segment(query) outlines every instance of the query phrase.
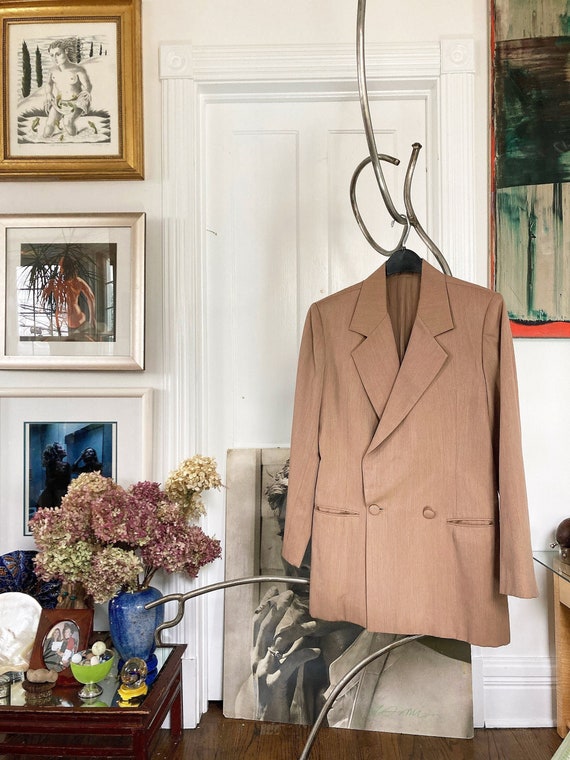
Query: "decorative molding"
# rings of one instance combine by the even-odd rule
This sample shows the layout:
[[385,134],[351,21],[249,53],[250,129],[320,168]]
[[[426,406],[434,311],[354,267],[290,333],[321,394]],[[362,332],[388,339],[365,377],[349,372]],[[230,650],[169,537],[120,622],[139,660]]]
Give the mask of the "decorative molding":
[[[200,373],[201,339],[202,322],[200,318],[202,284],[201,279],[201,264],[195,238],[195,165],[193,128],[195,108],[195,87],[191,77],[191,56],[186,46],[161,50],[161,66],[161,77],[166,71],[177,72],[176,76],[163,76],[162,91],[162,127],[163,133],[162,156],[162,230],[163,298],[164,307],[162,343],[165,385],[161,400],[162,438],[161,445],[162,473],[174,467],[183,459],[200,450],[201,442],[202,385],[197,379]],[[169,632],[168,641],[180,640],[189,645],[183,660],[184,694],[184,727],[194,727],[206,708],[203,669],[196,664],[206,662],[207,638],[201,633],[205,602],[199,599],[185,615],[181,623]],[[162,585],[165,593],[186,592],[196,585],[178,576],[166,576]]]
[[[353,92],[357,90],[355,46],[344,45],[318,46],[257,46],[212,48],[194,48],[195,75],[198,80],[211,81],[267,81],[343,81]],[[440,70],[440,52],[438,43],[425,44],[368,45],[366,51],[367,79],[397,80],[413,77],[421,79],[437,76]]]
[[441,44],[441,71],[443,74],[456,73],[475,73],[475,51],[474,40],[470,38],[461,38],[457,39],[442,39]]
[[442,60],[447,55],[449,61],[455,53],[457,59],[454,64],[442,67],[440,83],[441,165],[441,183],[442,245],[453,274],[460,278],[473,282],[475,275],[475,213],[474,208],[475,166],[474,131],[475,115],[474,72],[471,68],[471,55],[464,41],[459,45],[451,45],[442,42]]
[[[339,80],[352,91],[357,91],[355,47],[351,45],[279,46],[246,46],[202,47],[180,42],[162,44],[160,50],[160,79],[192,76],[197,81],[212,83],[243,82],[315,81]],[[415,78],[422,80],[436,78],[442,73],[475,73],[474,41],[469,38],[445,39],[440,42],[389,44],[366,44],[366,63],[367,79],[375,79],[400,81]]]
[[159,53],[159,73],[162,80],[170,78],[192,78],[193,70],[193,49],[190,44],[182,43],[172,43],[161,45]]

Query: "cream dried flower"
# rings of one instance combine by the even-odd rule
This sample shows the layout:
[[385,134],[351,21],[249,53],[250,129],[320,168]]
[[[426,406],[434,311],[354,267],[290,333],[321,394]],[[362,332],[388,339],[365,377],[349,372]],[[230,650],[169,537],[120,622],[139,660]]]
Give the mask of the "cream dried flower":
[[185,516],[190,519],[196,519],[201,515],[205,514],[205,508],[200,498],[202,492],[213,488],[218,489],[223,485],[217,470],[216,459],[206,456],[196,455],[191,458],[183,460],[179,467],[170,473],[163,489],[170,499],[183,507]]

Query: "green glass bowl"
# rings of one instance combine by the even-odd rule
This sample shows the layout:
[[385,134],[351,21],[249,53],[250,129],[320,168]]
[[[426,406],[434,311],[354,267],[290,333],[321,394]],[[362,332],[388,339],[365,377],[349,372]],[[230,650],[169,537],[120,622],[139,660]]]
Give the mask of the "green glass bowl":
[[[85,685],[79,693],[80,699],[92,699],[100,695],[103,690],[97,683],[103,680],[110,673],[114,660],[114,652],[108,649],[104,653],[109,658],[96,665],[74,663],[73,660],[70,664],[71,670],[76,680]],[[78,653],[83,657],[89,654],[90,650],[84,650]]]

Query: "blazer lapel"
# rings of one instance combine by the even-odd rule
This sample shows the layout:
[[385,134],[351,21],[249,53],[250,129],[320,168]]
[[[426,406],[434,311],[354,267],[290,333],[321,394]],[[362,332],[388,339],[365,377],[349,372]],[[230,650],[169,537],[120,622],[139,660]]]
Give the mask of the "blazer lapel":
[[453,328],[453,323],[448,297],[445,276],[424,261],[422,267],[420,294],[416,317],[404,358],[400,367],[391,323],[386,304],[386,285],[385,264],[364,282],[350,328],[368,336],[353,352],[353,357],[364,386],[379,418],[379,423],[368,450],[372,450],[382,443],[401,423],[436,377],[447,359],[447,354],[435,337]]
[[361,291],[350,326],[351,330],[359,333],[367,338],[353,350],[352,356],[364,387],[379,419],[382,415],[400,369],[400,364],[393,333],[392,324],[387,310],[385,269],[383,265],[362,283]]

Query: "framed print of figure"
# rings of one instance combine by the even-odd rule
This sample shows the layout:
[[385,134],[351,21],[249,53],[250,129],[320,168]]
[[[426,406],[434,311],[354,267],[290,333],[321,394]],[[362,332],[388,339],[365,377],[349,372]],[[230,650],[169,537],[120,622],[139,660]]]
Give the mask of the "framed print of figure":
[[57,0],[26,2],[15,1],[0,4],[0,36],[3,60],[0,72],[2,98],[2,126],[0,138],[0,179],[122,179],[143,179],[141,28],[140,0],[120,0],[96,3],[68,3]]
[[0,311],[0,369],[55,369],[140,370],[144,368],[144,309],[145,213],[114,213],[116,214],[0,215],[0,287],[4,295],[4,311]]

